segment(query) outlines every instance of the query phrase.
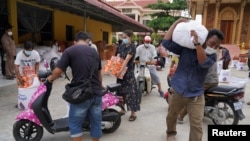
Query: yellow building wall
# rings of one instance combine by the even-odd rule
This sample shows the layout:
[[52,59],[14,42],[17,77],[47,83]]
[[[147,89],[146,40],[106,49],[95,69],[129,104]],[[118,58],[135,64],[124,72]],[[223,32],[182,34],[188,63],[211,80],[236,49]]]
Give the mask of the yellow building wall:
[[112,42],[112,25],[98,21],[90,19],[87,19],[86,26],[86,32],[90,33],[90,34],[92,37],[93,42],[99,41],[103,41],[103,31],[108,32],[109,36],[108,43],[106,44],[111,44]]
[[[55,40],[65,41],[66,39],[66,25],[74,26],[73,27],[73,34],[77,33],[79,31],[84,31],[84,26],[85,22],[84,21],[84,17],[67,12],[59,10],[55,10],[51,9],[53,12],[53,35]],[[113,25],[87,18],[86,23],[86,30],[92,37],[93,42],[99,41],[103,41],[103,31],[108,32],[109,36],[108,43],[106,44],[111,44],[112,42],[112,26]],[[13,36],[15,40],[16,44],[18,44],[18,25],[17,8],[16,4],[17,2],[21,2],[32,5],[42,7],[33,3],[26,2],[22,0],[9,0],[8,3],[8,9],[10,14],[9,17],[9,23],[14,26],[12,30],[13,30]],[[49,9],[45,6],[44,8]]]
[[77,32],[83,30],[84,24],[84,22],[83,17],[66,12],[58,10],[54,10],[53,14],[54,20],[53,18],[54,23],[53,23],[54,28],[53,29],[54,35],[54,39],[64,41],[66,40],[66,25],[74,26],[73,27],[73,35]]
[[18,24],[17,19],[17,0],[8,0],[7,2],[8,8],[9,18],[8,16],[9,21],[8,22],[13,26],[12,30],[13,34],[13,38],[16,44],[18,44],[18,26],[17,22]]
[[[58,10],[55,10],[53,14],[54,14],[54,39],[63,41],[66,40],[66,25],[74,26],[73,27],[73,34],[77,33],[79,31],[84,31],[84,26],[85,22],[84,21],[84,17],[76,15],[66,12]],[[109,34],[108,44],[111,44],[112,40],[112,25],[98,21],[87,18],[86,21],[86,32],[88,32],[92,37],[93,42],[98,41],[102,41],[103,39],[103,31],[108,32]]]

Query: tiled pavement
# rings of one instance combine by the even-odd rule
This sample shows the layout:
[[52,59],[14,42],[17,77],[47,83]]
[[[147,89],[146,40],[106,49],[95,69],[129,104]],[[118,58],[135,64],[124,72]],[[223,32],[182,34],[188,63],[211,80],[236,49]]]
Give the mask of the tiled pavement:
[[[153,89],[152,93],[147,95],[143,96],[141,107],[141,111],[137,113],[138,117],[135,122],[129,122],[128,119],[130,113],[128,113],[122,117],[122,121],[121,125],[117,131],[113,133],[109,134],[104,134],[101,140],[106,141],[166,141],[165,134],[166,127],[165,122],[165,118],[167,111],[168,104],[161,98],[159,96],[156,89]],[[0,91],[0,141],[14,141],[12,133],[12,128],[15,117],[20,111],[14,107],[17,101],[17,90],[14,79],[13,81],[0,79],[1,84]],[[66,103],[61,99],[61,94],[64,90],[64,85],[69,82],[64,79],[60,78],[54,82],[53,87],[52,94],[49,100],[49,108],[54,119],[64,116],[66,113]],[[53,135],[44,130],[42,141],[68,141],[70,140],[68,132],[57,133]],[[177,137],[177,141],[187,141],[189,133],[189,127],[188,116],[182,125],[178,124],[177,127],[178,134]],[[250,106],[244,104],[244,108],[243,111],[247,118],[239,122],[239,124],[250,124]],[[166,76],[168,69],[168,65],[163,71],[159,71],[159,73],[162,84],[163,89],[166,90],[167,89]],[[247,77],[248,73],[247,71],[237,71],[234,69],[232,69],[232,75],[236,77],[245,78]],[[212,122],[204,117],[203,129],[204,133],[203,137],[203,141],[207,141],[207,125]],[[107,75],[103,75],[104,85],[113,83],[115,82],[115,78],[111,76]],[[246,87],[245,96],[245,101],[250,101],[250,83],[248,82]],[[84,140],[91,140],[88,133],[84,133]]]

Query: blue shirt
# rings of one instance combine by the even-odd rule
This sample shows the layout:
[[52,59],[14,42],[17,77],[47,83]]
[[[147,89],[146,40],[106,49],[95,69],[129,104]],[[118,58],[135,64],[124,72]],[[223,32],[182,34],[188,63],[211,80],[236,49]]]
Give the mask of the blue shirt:
[[200,64],[198,63],[197,54],[195,49],[190,49],[179,45],[171,40],[162,40],[162,45],[168,50],[178,55],[180,55],[178,65],[174,75],[171,80],[171,87],[179,94],[185,97],[193,97],[201,95],[204,93],[204,83],[206,75],[207,75],[208,69],[210,67],[216,62],[216,54],[207,55],[207,58],[204,63]]

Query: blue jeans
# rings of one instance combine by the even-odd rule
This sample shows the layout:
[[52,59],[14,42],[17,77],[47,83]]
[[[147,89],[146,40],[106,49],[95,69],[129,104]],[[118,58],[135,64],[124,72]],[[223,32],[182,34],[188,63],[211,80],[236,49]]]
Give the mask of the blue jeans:
[[90,122],[90,128],[91,126],[90,133],[91,137],[94,138],[100,138],[102,135],[101,123],[102,119],[102,111],[101,107],[102,105],[102,101],[101,96],[96,96],[82,103],[78,104],[70,104],[69,119],[69,125],[70,133],[72,138],[82,136],[83,132],[82,127],[82,125],[85,119],[88,118]]

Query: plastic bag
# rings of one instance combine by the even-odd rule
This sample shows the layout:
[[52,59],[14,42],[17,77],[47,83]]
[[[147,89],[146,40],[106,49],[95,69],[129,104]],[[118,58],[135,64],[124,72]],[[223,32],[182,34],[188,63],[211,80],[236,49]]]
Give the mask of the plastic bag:
[[109,93],[105,94],[102,98],[102,110],[106,109],[108,107],[115,105],[119,102],[119,100],[116,96],[111,93]]
[[196,21],[192,20],[188,21],[190,22],[184,22],[177,24],[177,25],[173,32],[172,40],[178,44],[184,47],[185,47],[193,49],[197,48],[193,45],[192,38],[190,32],[191,30],[195,30],[198,36],[198,42],[201,44],[203,44],[205,41],[207,37],[208,33],[208,31],[205,26],[204,26]]
[[[107,62],[104,67],[103,69],[104,73],[108,73],[115,76],[116,75],[118,71],[120,71],[122,64],[124,60],[121,58],[117,56],[112,56],[110,60],[107,60]],[[124,76],[127,70],[127,66],[121,73],[119,77],[118,75],[118,78],[123,79]]]

